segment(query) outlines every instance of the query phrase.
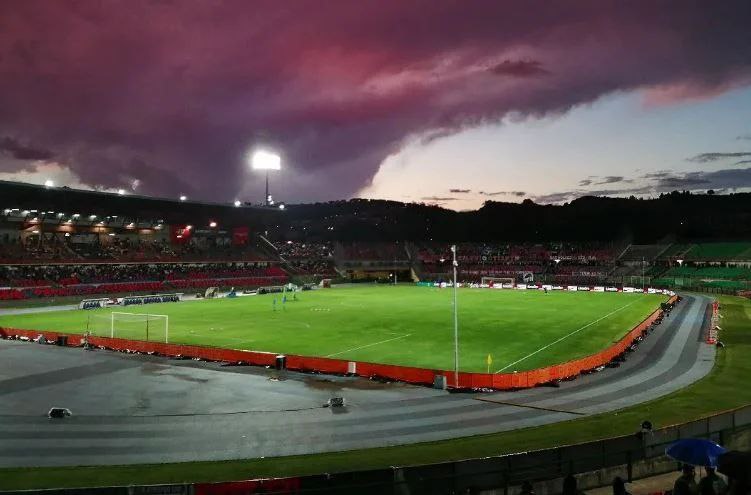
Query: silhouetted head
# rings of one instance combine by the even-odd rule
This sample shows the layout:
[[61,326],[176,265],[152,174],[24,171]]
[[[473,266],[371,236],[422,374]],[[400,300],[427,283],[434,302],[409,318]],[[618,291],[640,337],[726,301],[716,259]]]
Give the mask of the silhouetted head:
[[577,483],[576,479],[573,475],[569,475],[564,478],[563,483],[563,489],[562,491],[563,495],[575,495],[577,492]]
[[622,495],[626,493],[625,484],[624,480],[620,477],[615,477],[612,483],[613,495]]

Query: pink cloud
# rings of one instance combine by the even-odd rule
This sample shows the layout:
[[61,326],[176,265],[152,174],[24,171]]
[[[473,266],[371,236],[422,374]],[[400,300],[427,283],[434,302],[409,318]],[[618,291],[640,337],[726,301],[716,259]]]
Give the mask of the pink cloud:
[[540,2],[329,1],[295,0],[290,2],[229,0],[219,4],[196,1],[51,2],[32,0],[17,3],[0,18],[0,136],[54,153],[54,160],[67,166],[85,183],[117,188],[140,179],[142,193],[173,194],[180,192],[208,199],[234,198],[246,179],[243,155],[254,142],[263,141],[279,147],[295,173],[283,186],[288,197],[304,200],[344,197],[367,185],[385,157],[399,150],[407,138],[442,136],[513,114],[531,116],[561,113],[611,92],[645,88],[648,102],[678,101],[719,93],[748,82],[751,66],[746,49],[751,43],[748,25],[751,13],[748,2],[737,1],[721,3],[643,2],[616,5],[593,1],[562,5]]

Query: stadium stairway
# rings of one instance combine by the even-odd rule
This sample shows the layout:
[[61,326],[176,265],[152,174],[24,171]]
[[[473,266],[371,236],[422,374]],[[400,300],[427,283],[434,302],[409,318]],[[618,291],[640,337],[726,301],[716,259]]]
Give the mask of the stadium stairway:
[[[270,381],[268,370],[248,367],[225,368],[213,363],[165,360],[160,358],[0,341],[0,350],[13,371],[0,379],[0,467],[154,463],[281,456],[424,442],[542,425],[618,409],[660,397],[705,377],[713,365],[715,348],[704,343],[701,337],[709,297],[687,294],[681,304],[659,325],[621,365],[559,384],[559,388],[542,387],[515,392],[460,394],[398,384],[379,384],[352,378],[315,376],[289,373],[280,381]],[[52,423],[42,414],[52,405],[71,408],[74,416]],[[321,407],[326,397],[345,396],[348,405],[340,411]]]

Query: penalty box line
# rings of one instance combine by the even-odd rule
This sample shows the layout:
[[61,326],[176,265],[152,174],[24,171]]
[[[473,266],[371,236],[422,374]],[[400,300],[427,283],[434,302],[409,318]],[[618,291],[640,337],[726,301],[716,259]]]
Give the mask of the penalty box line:
[[349,352],[357,350],[382,344],[401,339],[405,338],[410,336],[412,334],[405,334],[400,336],[378,342],[356,347],[342,351],[327,355],[326,358],[328,358]]
[[633,301],[581,327],[558,339],[525,356],[511,363],[497,371],[494,373],[499,373],[525,360],[550,347],[583,330],[605,319],[637,302],[636,300]]

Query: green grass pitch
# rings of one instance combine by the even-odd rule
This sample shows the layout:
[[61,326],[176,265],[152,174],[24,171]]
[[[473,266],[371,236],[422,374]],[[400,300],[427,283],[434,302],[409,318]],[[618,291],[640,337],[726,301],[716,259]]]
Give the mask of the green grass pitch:
[[[358,286],[300,292],[295,302],[290,295],[283,306],[280,294],[133,306],[86,311],[72,310],[0,317],[0,326],[80,333],[89,325],[94,334],[108,336],[110,332],[110,313],[114,311],[169,315],[169,342],[304,355],[440,369],[453,369],[453,290],[406,286]],[[608,347],[659,307],[665,296],[620,293],[555,292],[467,289],[458,292],[460,348],[460,370],[486,373],[488,353],[492,356],[491,372],[533,369],[589,355]],[[117,323],[115,336],[142,340],[146,339],[144,322],[122,322]],[[150,340],[164,340],[163,324],[157,320],[150,322]]]

